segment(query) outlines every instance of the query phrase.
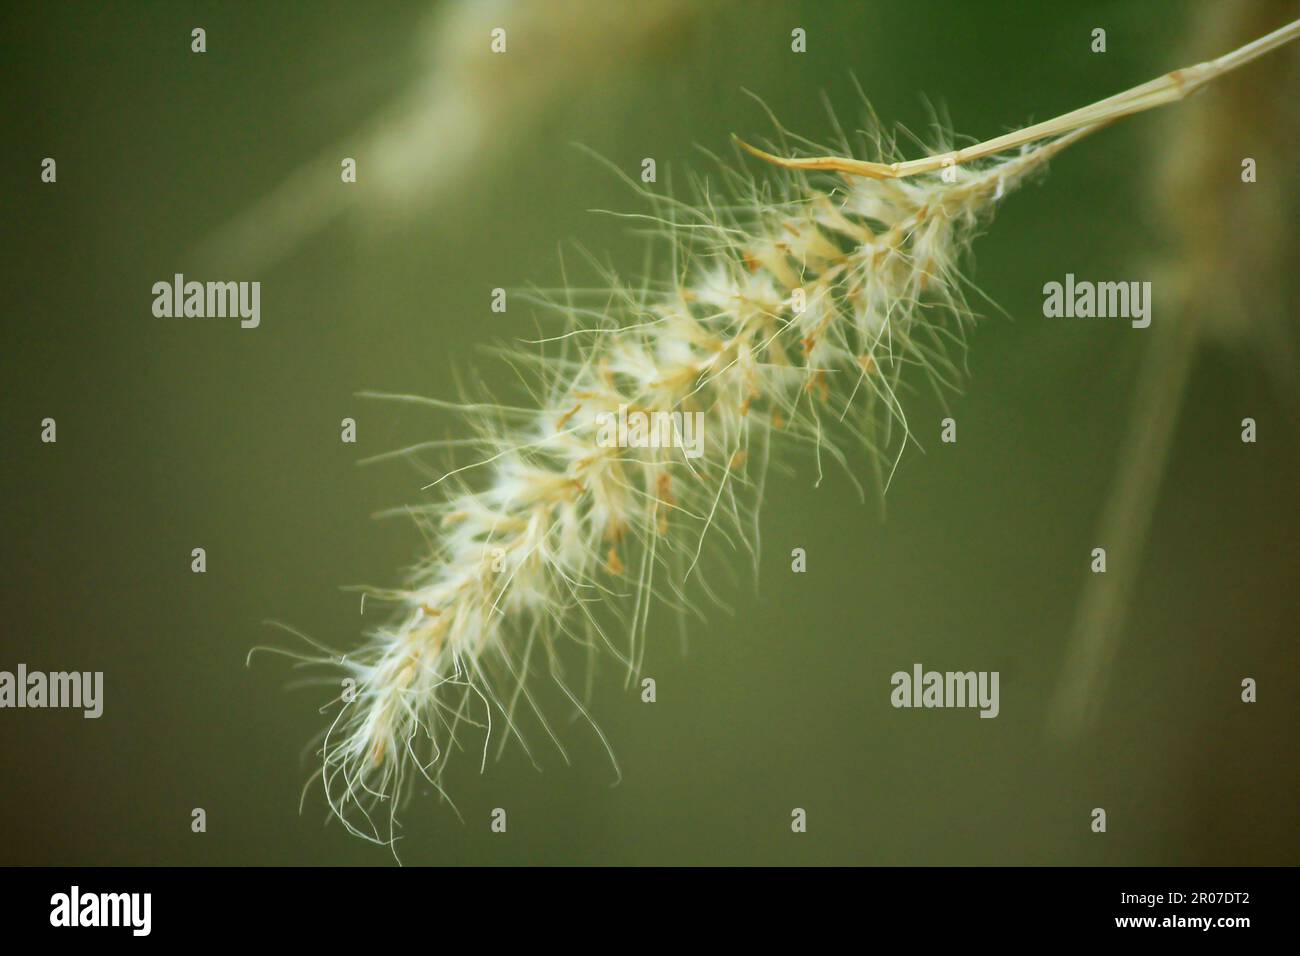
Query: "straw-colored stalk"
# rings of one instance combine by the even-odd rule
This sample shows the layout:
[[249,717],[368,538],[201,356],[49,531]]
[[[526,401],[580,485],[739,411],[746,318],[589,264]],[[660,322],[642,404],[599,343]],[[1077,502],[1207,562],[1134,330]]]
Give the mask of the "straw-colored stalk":
[[[434,481],[443,499],[411,510],[428,528],[431,551],[404,588],[381,595],[397,603],[396,616],[357,653],[327,659],[355,682],[324,738],[322,776],[331,806],[354,833],[390,843],[398,799],[419,778],[435,785],[461,730],[473,723],[491,731],[523,741],[520,704],[534,705],[528,674],[548,672],[585,714],[566,682],[556,644],[561,636],[610,648],[635,675],[652,617],[667,608],[690,613],[697,590],[711,597],[699,558],[707,542],[754,550],[770,436],[778,436],[839,461],[843,443],[872,450],[886,484],[909,433],[901,396],[911,376],[954,385],[959,371],[953,355],[969,317],[957,264],[975,227],[998,202],[1061,150],[1114,119],[1170,102],[1298,36],[1298,22],[1211,62],[1174,73],[1065,116],[971,147],[904,162],[878,129],[866,146],[882,161],[841,158],[786,159],[746,146],[777,167],[758,180],[721,164],[733,201],[720,206],[716,188],[687,203],[660,199],[654,221],[668,240],[671,259],[658,282],[612,287],[591,303],[575,292],[550,303],[570,321],[569,331],[546,342],[551,353],[510,352],[512,363],[533,365],[533,404],[427,402],[462,412],[477,434],[454,443],[478,447],[483,457]],[[681,447],[608,447],[601,424],[621,410],[703,415],[702,457],[690,458]],[[374,815],[381,807],[389,825],[382,830]]]

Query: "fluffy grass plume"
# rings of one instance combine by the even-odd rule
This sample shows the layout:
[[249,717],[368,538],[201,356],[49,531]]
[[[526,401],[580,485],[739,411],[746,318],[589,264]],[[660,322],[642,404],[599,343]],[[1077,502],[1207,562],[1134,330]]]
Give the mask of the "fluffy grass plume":
[[[396,808],[416,780],[436,787],[450,755],[472,729],[485,762],[492,734],[530,746],[520,723],[536,706],[529,679],[549,674],[583,714],[587,713],[565,678],[557,647],[564,638],[609,651],[635,676],[653,615],[697,613],[696,596],[713,597],[700,560],[707,543],[757,555],[759,507],[771,449],[803,447],[817,469],[866,448],[886,488],[909,434],[904,398],[907,387],[956,385],[969,310],[959,266],[972,235],[1001,201],[1062,149],[1117,118],[1169,102],[1297,36],[1297,22],[1214,61],[1176,72],[1065,116],[976,145],[905,162],[877,123],[855,145],[842,136],[837,156],[781,132],[782,151],[792,142],[814,155],[793,159],[745,145],[767,163],[756,175],[740,162],[719,161],[719,179],[701,181],[687,201],[654,197],[645,219],[668,245],[662,273],[632,286],[612,281],[597,297],[570,289],[543,298],[568,324],[553,338],[505,353],[530,387],[527,404],[395,397],[460,411],[468,429],[464,438],[420,446],[461,445],[472,450],[466,463],[430,483],[436,502],[409,509],[427,532],[429,551],[402,588],[374,594],[395,603],[393,618],[354,653],[324,659],[350,680],[323,739],[321,777],[330,807],[352,832],[383,844],[394,841]],[[664,442],[609,442],[608,424],[642,412],[668,415]],[[687,415],[703,425],[698,449],[685,448]]]

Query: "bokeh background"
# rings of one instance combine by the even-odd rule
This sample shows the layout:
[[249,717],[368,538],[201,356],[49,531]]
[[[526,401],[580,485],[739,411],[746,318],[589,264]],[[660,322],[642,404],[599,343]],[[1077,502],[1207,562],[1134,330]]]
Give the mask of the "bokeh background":
[[[697,147],[726,153],[730,132],[761,138],[772,129],[752,90],[792,129],[825,140],[832,131],[821,97],[849,124],[860,115],[855,75],[883,120],[925,133],[934,106],[978,139],[1072,108],[1190,62],[1188,40],[1209,7],[1180,2],[648,3],[618,18],[576,1],[532,4],[112,2],[6,5],[0,35],[5,65],[3,431],[0,668],[104,670],[105,714],[97,722],[63,711],[0,711],[0,862],[11,864],[387,864],[393,856],[330,825],[318,789],[299,802],[326,691],[287,689],[296,672],[271,656],[244,663],[250,646],[285,642],[261,622],[278,618],[335,646],[354,647],[367,623],[348,584],[396,584],[422,545],[413,526],[371,514],[422,498],[422,475],[400,462],[358,468],[360,458],[458,430],[453,415],[357,398],[364,389],[452,397],[455,373],[504,386],[513,374],[478,348],[537,331],[530,308],[490,313],[490,288],[560,285],[561,248],[576,240],[634,276],[644,259],[643,241],[597,209],[644,211],[629,189],[574,142],[634,174],[651,155],[666,186],[710,165]],[[536,734],[540,773],[514,744],[481,775],[474,751],[453,760],[444,782],[466,820],[419,791],[403,813],[403,862],[454,864],[1295,864],[1297,849],[1298,398],[1252,349],[1250,331],[1206,342],[1191,373],[1140,565],[1108,571],[1133,575],[1133,600],[1097,720],[1076,740],[1052,736],[1046,722],[1102,513],[1114,484],[1144,352],[1163,326],[1220,308],[1212,298],[1179,310],[1156,295],[1154,325],[1042,319],[1042,284],[1054,278],[1149,278],[1173,245],[1150,182],[1189,103],[1125,122],[1069,150],[1039,182],[1006,201],[970,263],[975,281],[999,305],[972,335],[967,388],[944,406],[919,392],[910,420],[936,423],[924,453],[909,452],[882,506],[860,503],[844,476],[772,475],[757,582],[746,572],[684,646],[666,615],[645,659],[659,702],[643,705],[612,660],[600,662],[589,704],[624,771],[619,786],[598,739],[557,694],[538,688],[573,760],[569,765]],[[891,709],[888,675],[919,661],[932,668],[1001,671],[1001,715]],[[262,327],[152,317],[150,285],[173,275],[262,281]],[[1294,260],[1281,269],[1264,257],[1249,274],[1295,327]],[[1294,156],[1247,134],[1233,153],[1260,156],[1260,177],[1295,179]],[[1265,115],[1294,116],[1296,91],[1260,82],[1252,94]],[[480,64],[492,25],[508,27],[509,53]],[[950,412],[960,424],[957,446],[939,445],[937,421]],[[1253,5],[1280,26],[1296,6],[1265,1]],[[358,158],[358,184],[338,183],[340,157]],[[489,833],[491,808],[508,809],[509,833]],[[38,182],[44,156],[58,159],[57,185]],[[1241,678],[1259,681],[1259,703],[1240,703]],[[341,418],[358,420],[358,444],[339,442]],[[1242,417],[1259,421],[1258,444],[1239,441]],[[808,810],[808,833],[790,833],[791,807]],[[39,443],[43,417],[58,420],[58,444]],[[808,573],[790,573],[791,548],[807,549]],[[190,573],[192,547],[207,549],[208,573]],[[1107,808],[1108,833],[1091,833],[1089,812]],[[793,27],[807,29],[808,53],[790,53]],[[189,52],[193,27],[207,30],[208,53]],[[207,833],[190,832],[193,807],[207,810]],[[1088,49],[1096,26],[1107,29],[1107,53]],[[1235,161],[1212,186],[1240,185]]]

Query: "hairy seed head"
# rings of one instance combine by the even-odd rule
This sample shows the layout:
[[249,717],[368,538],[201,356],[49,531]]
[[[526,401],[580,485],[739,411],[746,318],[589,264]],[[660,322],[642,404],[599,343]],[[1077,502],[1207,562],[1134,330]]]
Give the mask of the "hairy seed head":
[[[671,269],[634,287],[615,283],[593,304],[575,294],[544,302],[568,323],[557,354],[511,353],[510,360],[535,369],[535,409],[481,402],[462,406],[482,457],[437,481],[438,503],[410,509],[429,529],[432,549],[402,590],[387,595],[398,603],[396,617],[345,663],[358,688],[340,710],[325,740],[323,778],[331,806],[356,833],[380,839],[370,812],[377,801],[396,800],[419,775],[435,785],[460,730],[473,725],[489,733],[494,718],[523,740],[515,709],[521,695],[531,704],[526,676],[543,670],[564,687],[557,643],[561,636],[608,647],[635,675],[653,606],[693,610],[687,587],[707,541],[753,550],[770,438],[813,450],[819,473],[824,454],[841,463],[845,444],[868,448],[885,484],[909,435],[902,397],[907,379],[954,385],[967,310],[958,262],[981,216],[1070,139],[1066,136],[1002,158],[904,180],[875,179],[776,169],[758,181],[724,164],[727,205],[702,184],[694,201],[655,199],[654,221],[669,243]],[[664,442],[608,441],[611,423],[637,415],[668,415]],[[700,415],[698,454],[683,446],[685,416]]]

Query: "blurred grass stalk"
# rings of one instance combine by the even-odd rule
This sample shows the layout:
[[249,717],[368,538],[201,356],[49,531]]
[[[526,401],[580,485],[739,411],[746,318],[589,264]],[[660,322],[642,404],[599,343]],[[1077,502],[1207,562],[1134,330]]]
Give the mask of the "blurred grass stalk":
[[[429,208],[464,189],[477,175],[516,156],[529,131],[576,95],[666,51],[721,1],[645,0],[625,5],[599,0],[506,0],[490,3],[473,0],[447,0],[419,32],[425,51],[419,72],[383,114],[299,166],[277,186],[211,233],[195,252],[200,260],[228,270],[270,269],[307,239],[366,198],[365,212],[372,217],[405,216]],[[341,158],[355,157],[366,192],[339,186]],[[493,30],[504,29],[504,52],[492,52]]]
[[[1117,472],[1099,524],[1097,543],[1107,549],[1109,572],[1088,576],[1076,614],[1058,686],[1049,708],[1048,732],[1066,739],[1076,739],[1094,725],[1101,710],[1108,674],[1118,654],[1150,527],[1195,358],[1206,344],[1247,344],[1268,371],[1280,396],[1293,404],[1300,393],[1296,350],[1283,286],[1295,261],[1295,165],[1289,153],[1297,138],[1295,101],[1283,92],[1294,87],[1295,58],[1272,57],[1245,74],[1226,76],[1188,106],[1188,114],[1156,128],[1158,159],[1150,193],[1177,248],[1160,267],[1162,288],[1171,289],[1173,322],[1153,328],[1135,388],[1134,412],[1121,450]],[[1203,3],[1188,45],[1190,57],[1246,41],[1275,25],[1280,16],[1300,16],[1300,2],[1260,3],[1250,0]],[[1244,187],[1240,172],[1244,157],[1255,158],[1264,174]]]

